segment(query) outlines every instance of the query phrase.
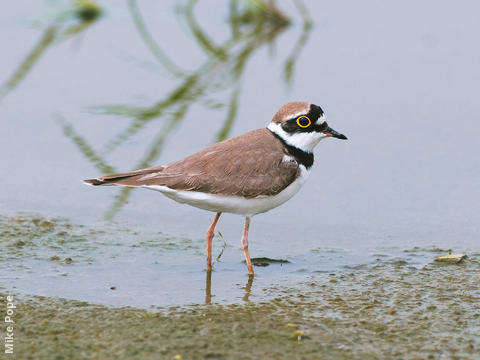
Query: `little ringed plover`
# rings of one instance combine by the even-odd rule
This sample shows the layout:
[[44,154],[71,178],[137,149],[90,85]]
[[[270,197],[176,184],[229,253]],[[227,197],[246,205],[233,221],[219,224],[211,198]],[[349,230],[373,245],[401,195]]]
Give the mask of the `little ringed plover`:
[[249,274],[254,273],[248,249],[248,234],[250,219],[253,215],[266,212],[286,202],[304,185],[314,161],[313,149],[323,138],[332,137],[340,139],[348,139],[345,135],[338,133],[327,125],[323,111],[319,106],[305,102],[290,102],[280,108],[266,128],[255,130],[210,146],[181,160],[165,165],[147,168],[125,173],[104,176],[83,181],[90,185],[113,185],[144,188],[158,191],[177,202],[186,204],[217,213],[206,234],[207,246],[207,270],[211,270],[212,241],[216,224],[222,212],[238,214],[245,216],[245,224],[241,241]]

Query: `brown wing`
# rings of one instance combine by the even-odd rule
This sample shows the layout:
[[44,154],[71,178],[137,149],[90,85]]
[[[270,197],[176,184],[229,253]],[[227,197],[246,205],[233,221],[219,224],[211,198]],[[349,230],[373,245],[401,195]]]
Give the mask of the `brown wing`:
[[176,162],[167,165],[138,170],[130,173],[112,175],[85,181],[93,185],[107,185],[140,186],[163,185],[176,190],[202,191],[206,193],[241,196],[251,198],[264,195],[274,195],[279,193],[295,180],[299,173],[299,168],[297,163],[293,161],[283,161],[285,151],[282,143],[277,139],[266,129],[259,129],[208,147],[201,151]]

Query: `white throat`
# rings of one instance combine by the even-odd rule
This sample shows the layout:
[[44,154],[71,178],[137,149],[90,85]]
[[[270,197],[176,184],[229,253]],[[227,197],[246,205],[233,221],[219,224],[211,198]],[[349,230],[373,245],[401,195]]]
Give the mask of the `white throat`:
[[313,152],[314,147],[319,143],[319,141],[326,137],[324,133],[314,131],[312,132],[303,132],[295,133],[291,134],[284,131],[280,124],[272,122],[266,127],[271,131],[284,140],[287,144],[295,147],[306,152]]

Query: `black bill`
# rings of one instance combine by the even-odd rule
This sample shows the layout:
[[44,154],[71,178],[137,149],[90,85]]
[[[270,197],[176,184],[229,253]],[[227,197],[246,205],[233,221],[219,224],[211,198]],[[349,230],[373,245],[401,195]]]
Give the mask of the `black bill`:
[[328,136],[334,137],[340,139],[347,140],[347,137],[344,135],[336,131],[330,127],[327,127],[323,132]]

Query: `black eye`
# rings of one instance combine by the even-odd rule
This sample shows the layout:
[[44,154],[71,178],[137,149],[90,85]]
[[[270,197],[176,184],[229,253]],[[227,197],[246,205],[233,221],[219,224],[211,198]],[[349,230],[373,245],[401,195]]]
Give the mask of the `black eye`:
[[296,122],[298,126],[302,128],[306,128],[310,126],[311,124],[311,120],[306,116],[301,116],[297,118]]

